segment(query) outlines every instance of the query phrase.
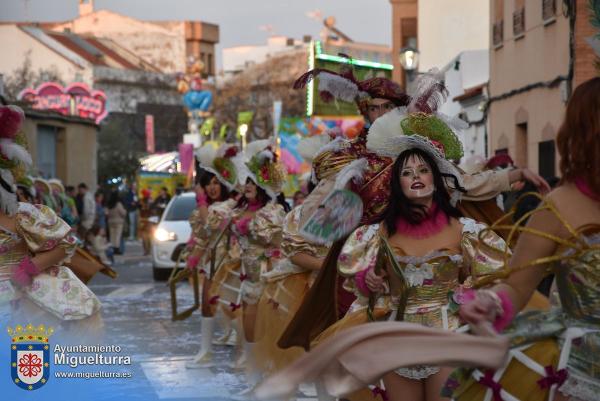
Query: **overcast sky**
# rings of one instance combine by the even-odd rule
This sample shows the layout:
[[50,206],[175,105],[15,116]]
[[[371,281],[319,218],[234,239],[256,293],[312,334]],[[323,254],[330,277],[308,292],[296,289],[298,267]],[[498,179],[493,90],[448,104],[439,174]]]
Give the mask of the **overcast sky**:
[[[95,9],[107,9],[143,20],[173,20],[184,19],[199,20],[219,24],[221,37],[220,42],[221,47],[249,44],[263,44],[269,35],[261,26],[271,25],[275,34],[299,38],[306,34],[317,37],[322,27],[321,23],[307,17],[306,13],[319,9],[324,16],[334,15],[337,20],[337,27],[356,41],[386,44],[391,44],[391,6],[388,0],[147,0],[95,0]],[[62,21],[74,18],[78,15],[78,0],[0,0],[0,21]]]

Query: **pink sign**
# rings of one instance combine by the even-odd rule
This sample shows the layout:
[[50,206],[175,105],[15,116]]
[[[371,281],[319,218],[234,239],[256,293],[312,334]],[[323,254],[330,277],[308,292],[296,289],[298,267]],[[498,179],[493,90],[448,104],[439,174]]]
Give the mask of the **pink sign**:
[[179,144],[179,158],[181,165],[181,171],[187,172],[194,166],[193,161],[194,163],[194,151],[193,144],[189,144]]
[[35,89],[29,88],[24,90],[19,94],[18,98],[31,103],[34,109],[47,110],[53,110],[65,115],[74,115],[82,118],[94,120],[97,125],[108,115],[106,107],[106,96],[103,91],[93,90],[83,83],[74,83],[65,88],[57,83],[50,82],[42,84]]
[[154,122],[153,115],[145,115],[145,124],[146,144],[146,148],[147,152],[151,154],[155,152],[155,145],[154,126]]

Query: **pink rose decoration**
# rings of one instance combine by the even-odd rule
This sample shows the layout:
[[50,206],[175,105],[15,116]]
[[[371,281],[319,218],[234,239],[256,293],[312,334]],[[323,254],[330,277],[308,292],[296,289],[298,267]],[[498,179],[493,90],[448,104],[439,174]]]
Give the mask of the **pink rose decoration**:
[[281,258],[282,256],[282,254],[280,250],[278,249],[270,249],[265,252],[265,256],[266,256],[270,258]]
[[27,256],[18,264],[16,268],[13,272],[11,279],[16,285],[23,287],[31,284],[33,277],[37,275],[41,272],[37,266],[33,262],[31,258]]

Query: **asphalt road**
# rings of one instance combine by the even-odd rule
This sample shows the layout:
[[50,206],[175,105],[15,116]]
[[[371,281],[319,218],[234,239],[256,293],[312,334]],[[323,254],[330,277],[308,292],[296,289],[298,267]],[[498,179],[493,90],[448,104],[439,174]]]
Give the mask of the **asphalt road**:
[[[105,337],[110,344],[121,345],[123,354],[131,355],[132,362],[131,369],[135,379],[122,382],[132,400],[229,401],[232,396],[244,388],[243,374],[229,367],[236,355],[236,349],[226,346],[214,346],[216,366],[206,369],[186,369],[185,364],[200,348],[200,314],[196,311],[188,320],[171,322],[170,292],[165,282],[155,282],[152,277],[152,264],[149,256],[143,256],[141,244],[137,242],[127,242],[125,255],[116,257],[115,269],[120,275],[115,281],[101,274],[96,275],[89,284],[104,305],[102,311],[105,328]],[[184,306],[192,304],[193,294],[186,282],[178,290],[179,303]],[[305,386],[299,392],[297,401],[316,400],[313,386]]]

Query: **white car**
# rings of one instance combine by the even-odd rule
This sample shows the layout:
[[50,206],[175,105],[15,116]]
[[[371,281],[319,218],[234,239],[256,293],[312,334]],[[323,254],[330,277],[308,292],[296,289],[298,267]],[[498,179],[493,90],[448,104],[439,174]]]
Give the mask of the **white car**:
[[176,261],[179,254],[189,240],[191,233],[191,227],[189,221],[190,215],[196,207],[196,200],[195,193],[191,192],[187,192],[182,194],[174,196],[170,201],[165,210],[154,232],[152,239],[152,250],[153,276],[155,280],[164,280],[168,278],[172,270],[176,265]]

